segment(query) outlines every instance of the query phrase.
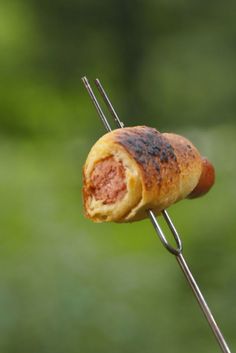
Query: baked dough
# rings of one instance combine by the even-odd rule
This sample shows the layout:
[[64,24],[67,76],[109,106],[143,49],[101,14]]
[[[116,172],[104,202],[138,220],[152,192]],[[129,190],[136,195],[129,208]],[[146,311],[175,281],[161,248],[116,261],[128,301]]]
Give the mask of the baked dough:
[[151,209],[156,215],[174,203],[188,196],[196,188],[202,172],[202,157],[198,151],[191,142],[182,136],[171,133],[160,133],[156,129],[144,126],[138,126],[114,130],[101,137],[92,148],[88,156],[83,169],[83,192],[85,213],[87,217],[96,222],[112,221],[119,222],[131,222],[147,218],[147,210]]

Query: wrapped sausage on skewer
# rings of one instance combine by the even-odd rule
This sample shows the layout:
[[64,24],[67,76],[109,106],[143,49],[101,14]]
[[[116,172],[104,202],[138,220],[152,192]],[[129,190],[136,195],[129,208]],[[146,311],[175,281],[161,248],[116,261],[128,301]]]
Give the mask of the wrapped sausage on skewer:
[[84,183],[83,190],[85,211],[87,216],[96,222],[110,221],[121,222],[130,222],[140,220],[147,217],[147,210],[151,209],[157,214],[174,203],[187,197],[192,198],[202,195],[208,191],[214,182],[214,168],[208,160],[203,158],[191,142],[182,136],[170,133],[160,133],[156,129],[144,126],[133,127],[114,130],[106,134],[97,141],[91,150],[84,166]]

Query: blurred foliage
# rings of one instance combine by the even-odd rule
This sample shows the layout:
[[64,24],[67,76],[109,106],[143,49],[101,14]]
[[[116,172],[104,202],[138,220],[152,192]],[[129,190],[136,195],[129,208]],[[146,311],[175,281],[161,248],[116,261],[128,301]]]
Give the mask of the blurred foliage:
[[0,351],[6,353],[42,353],[47,352],[92,353],[169,352],[182,353],[217,352],[217,345],[174,259],[160,245],[148,220],[132,224],[94,224],[84,218],[81,197],[81,169],[90,147],[104,131],[79,78],[86,74],[92,79],[98,76],[106,87],[122,119],[127,125],[146,124],[162,130],[176,131],[189,137],[216,166],[217,182],[212,191],[202,199],[182,202],[171,208],[170,212],[183,238],[186,257],[231,347],[236,347],[235,326],[236,309],[234,304],[236,292],[235,240],[236,220],[234,215],[236,190],[235,186],[236,166],[235,162],[236,140],[235,112],[236,24],[235,19],[236,3],[217,1],[138,0],[134,1],[49,0],[1,0],[0,5],[0,159],[1,163],[0,182],[1,205],[0,220],[1,239],[0,274]]

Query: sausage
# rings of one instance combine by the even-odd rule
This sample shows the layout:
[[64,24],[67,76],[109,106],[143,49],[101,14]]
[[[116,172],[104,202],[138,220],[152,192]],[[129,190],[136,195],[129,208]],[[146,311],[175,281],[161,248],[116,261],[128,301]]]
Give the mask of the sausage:
[[199,197],[204,195],[210,190],[213,185],[215,181],[215,170],[212,164],[208,160],[207,158],[203,157],[202,158],[202,172],[199,181],[197,185],[193,190],[187,197],[187,198],[191,199]]
[[108,157],[98,162],[95,166],[91,174],[91,184],[90,186],[91,192],[94,196],[96,200],[101,200],[105,204],[111,204],[116,202],[122,198],[126,192],[127,189],[125,181],[125,172],[124,167],[121,161],[117,161],[112,157]]

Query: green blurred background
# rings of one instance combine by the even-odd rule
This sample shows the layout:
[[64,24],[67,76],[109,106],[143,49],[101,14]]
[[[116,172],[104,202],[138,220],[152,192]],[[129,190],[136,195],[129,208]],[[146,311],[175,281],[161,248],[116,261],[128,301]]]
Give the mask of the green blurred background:
[[90,148],[104,131],[81,81],[81,76],[86,74],[91,79],[100,77],[125,125],[147,124],[163,131],[175,131],[191,139],[216,166],[217,182],[210,194],[195,201],[183,201],[169,210],[184,242],[184,253],[196,278],[212,309],[232,350],[236,348],[236,266],[235,211],[236,145],[235,102],[236,84],[235,76],[236,62],[236,2],[155,0],[116,1],[74,0],[1,0],[0,5],[0,189],[1,201],[0,224],[1,243],[0,262],[0,351],[4,353],[95,353],[218,352],[219,348],[188,287],[174,257],[167,253],[158,240],[148,220],[132,224],[94,224],[83,216],[81,193],[81,169]]

